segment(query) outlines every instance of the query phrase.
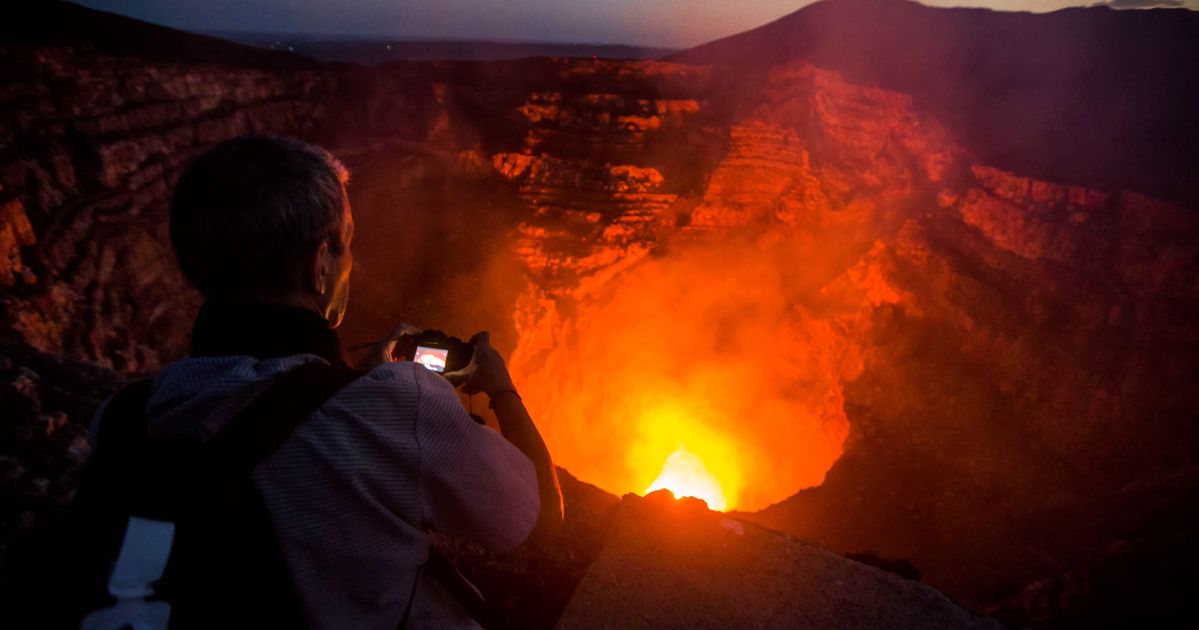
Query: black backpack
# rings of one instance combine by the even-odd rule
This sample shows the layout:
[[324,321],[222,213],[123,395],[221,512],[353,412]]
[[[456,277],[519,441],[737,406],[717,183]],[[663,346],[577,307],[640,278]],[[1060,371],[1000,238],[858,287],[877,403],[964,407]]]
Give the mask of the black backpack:
[[[362,373],[314,361],[283,373],[239,415],[208,440],[147,436],[146,409],[151,381],[138,382],[120,391],[108,403],[98,429],[94,454],[83,474],[65,539],[74,556],[68,564],[75,567],[65,578],[69,604],[49,613],[51,622],[77,627],[80,619],[110,619],[96,627],[121,627],[112,620],[129,619],[129,615],[164,616],[168,604],[171,630],[194,628],[288,628],[305,626],[299,600],[262,496],[250,477],[255,466],[266,457],[308,416]],[[111,594],[115,559],[147,549],[167,544],[169,561],[144,598],[126,588],[120,601]]]

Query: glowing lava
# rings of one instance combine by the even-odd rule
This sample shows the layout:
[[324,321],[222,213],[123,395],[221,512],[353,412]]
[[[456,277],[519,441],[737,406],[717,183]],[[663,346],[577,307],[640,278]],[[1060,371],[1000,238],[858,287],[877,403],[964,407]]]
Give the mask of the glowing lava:
[[817,264],[822,258],[813,250],[783,240],[776,246],[721,243],[720,247],[699,244],[648,260],[614,278],[602,292],[555,299],[534,289],[519,300],[514,318],[521,338],[510,365],[527,405],[557,463],[576,476],[616,495],[660,488],[706,500],[716,510],[757,511],[819,483],[840,454],[848,429],[841,383],[856,377],[863,363],[856,344],[847,339],[859,325],[854,315],[861,299],[856,285],[820,293],[829,282]]
[[707,469],[701,458],[687,450],[683,444],[667,458],[660,474],[643,494],[663,489],[669,490],[675,497],[692,497],[704,500],[712,510],[724,511],[728,506],[720,481]]
[[646,488],[644,494],[663,489],[669,490],[677,497],[693,497],[704,500],[712,510],[722,511],[738,507],[744,479],[738,441],[734,435],[713,426],[712,420],[700,405],[689,403],[680,397],[665,396],[655,404],[646,403],[636,425],[636,438],[627,453],[626,463],[636,479],[634,488]]

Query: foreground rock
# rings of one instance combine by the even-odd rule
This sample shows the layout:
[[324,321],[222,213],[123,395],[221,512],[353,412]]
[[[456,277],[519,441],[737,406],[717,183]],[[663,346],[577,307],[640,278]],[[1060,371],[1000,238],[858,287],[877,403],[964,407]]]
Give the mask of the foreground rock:
[[82,465],[91,452],[87,438],[88,422],[101,402],[124,383],[119,375],[96,366],[74,362],[21,345],[0,341],[0,412],[0,579],[0,619],[7,619],[5,608],[12,593],[10,580],[25,580],[25,575],[8,575],[7,566],[14,544],[24,554],[37,557],[38,539],[59,521],[73,498]]
[[999,628],[999,623],[972,615],[931,587],[875,569],[807,543],[708,511],[705,505],[695,500],[674,501],[663,491],[643,499],[627,495],[616,517],[606,546],[590,567],[557,626],[564,629],[597,628],[728,627],[803,628]]

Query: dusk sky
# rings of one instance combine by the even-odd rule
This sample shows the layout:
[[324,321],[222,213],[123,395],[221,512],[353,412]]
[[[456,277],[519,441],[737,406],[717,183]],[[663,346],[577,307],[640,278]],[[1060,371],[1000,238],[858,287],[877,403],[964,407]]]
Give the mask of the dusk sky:
[[[810,0],[606,0],[203,0],[80,0],[80,4],[165,25],[190,30],[353,35],[372,37],[475,39],[556,42],[615,43],[667,47],[688,47],[753,28],[811,4]],[[1050,11],[1065,7],[1095,4],[1095,0],[924,0],[931,6],[971,6],[1014,11]],[[1199,0],[1113,0],[1114,7],[1173,6],[1199,10]]]

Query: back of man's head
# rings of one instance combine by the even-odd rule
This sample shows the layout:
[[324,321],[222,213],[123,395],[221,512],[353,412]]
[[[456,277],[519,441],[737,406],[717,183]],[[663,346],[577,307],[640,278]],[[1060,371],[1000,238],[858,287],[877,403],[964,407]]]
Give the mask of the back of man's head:
[[341,253],[345,208],[344,184],[349,177],[345,167],[326,151],[296,140],[269,137],[243,137],[222,142],[198,157],[181,174],[170,202],[170,238],[184,276],[208,298],[239,300],[283,295],[301,285],[305,263],[325,239],[334,253]]

